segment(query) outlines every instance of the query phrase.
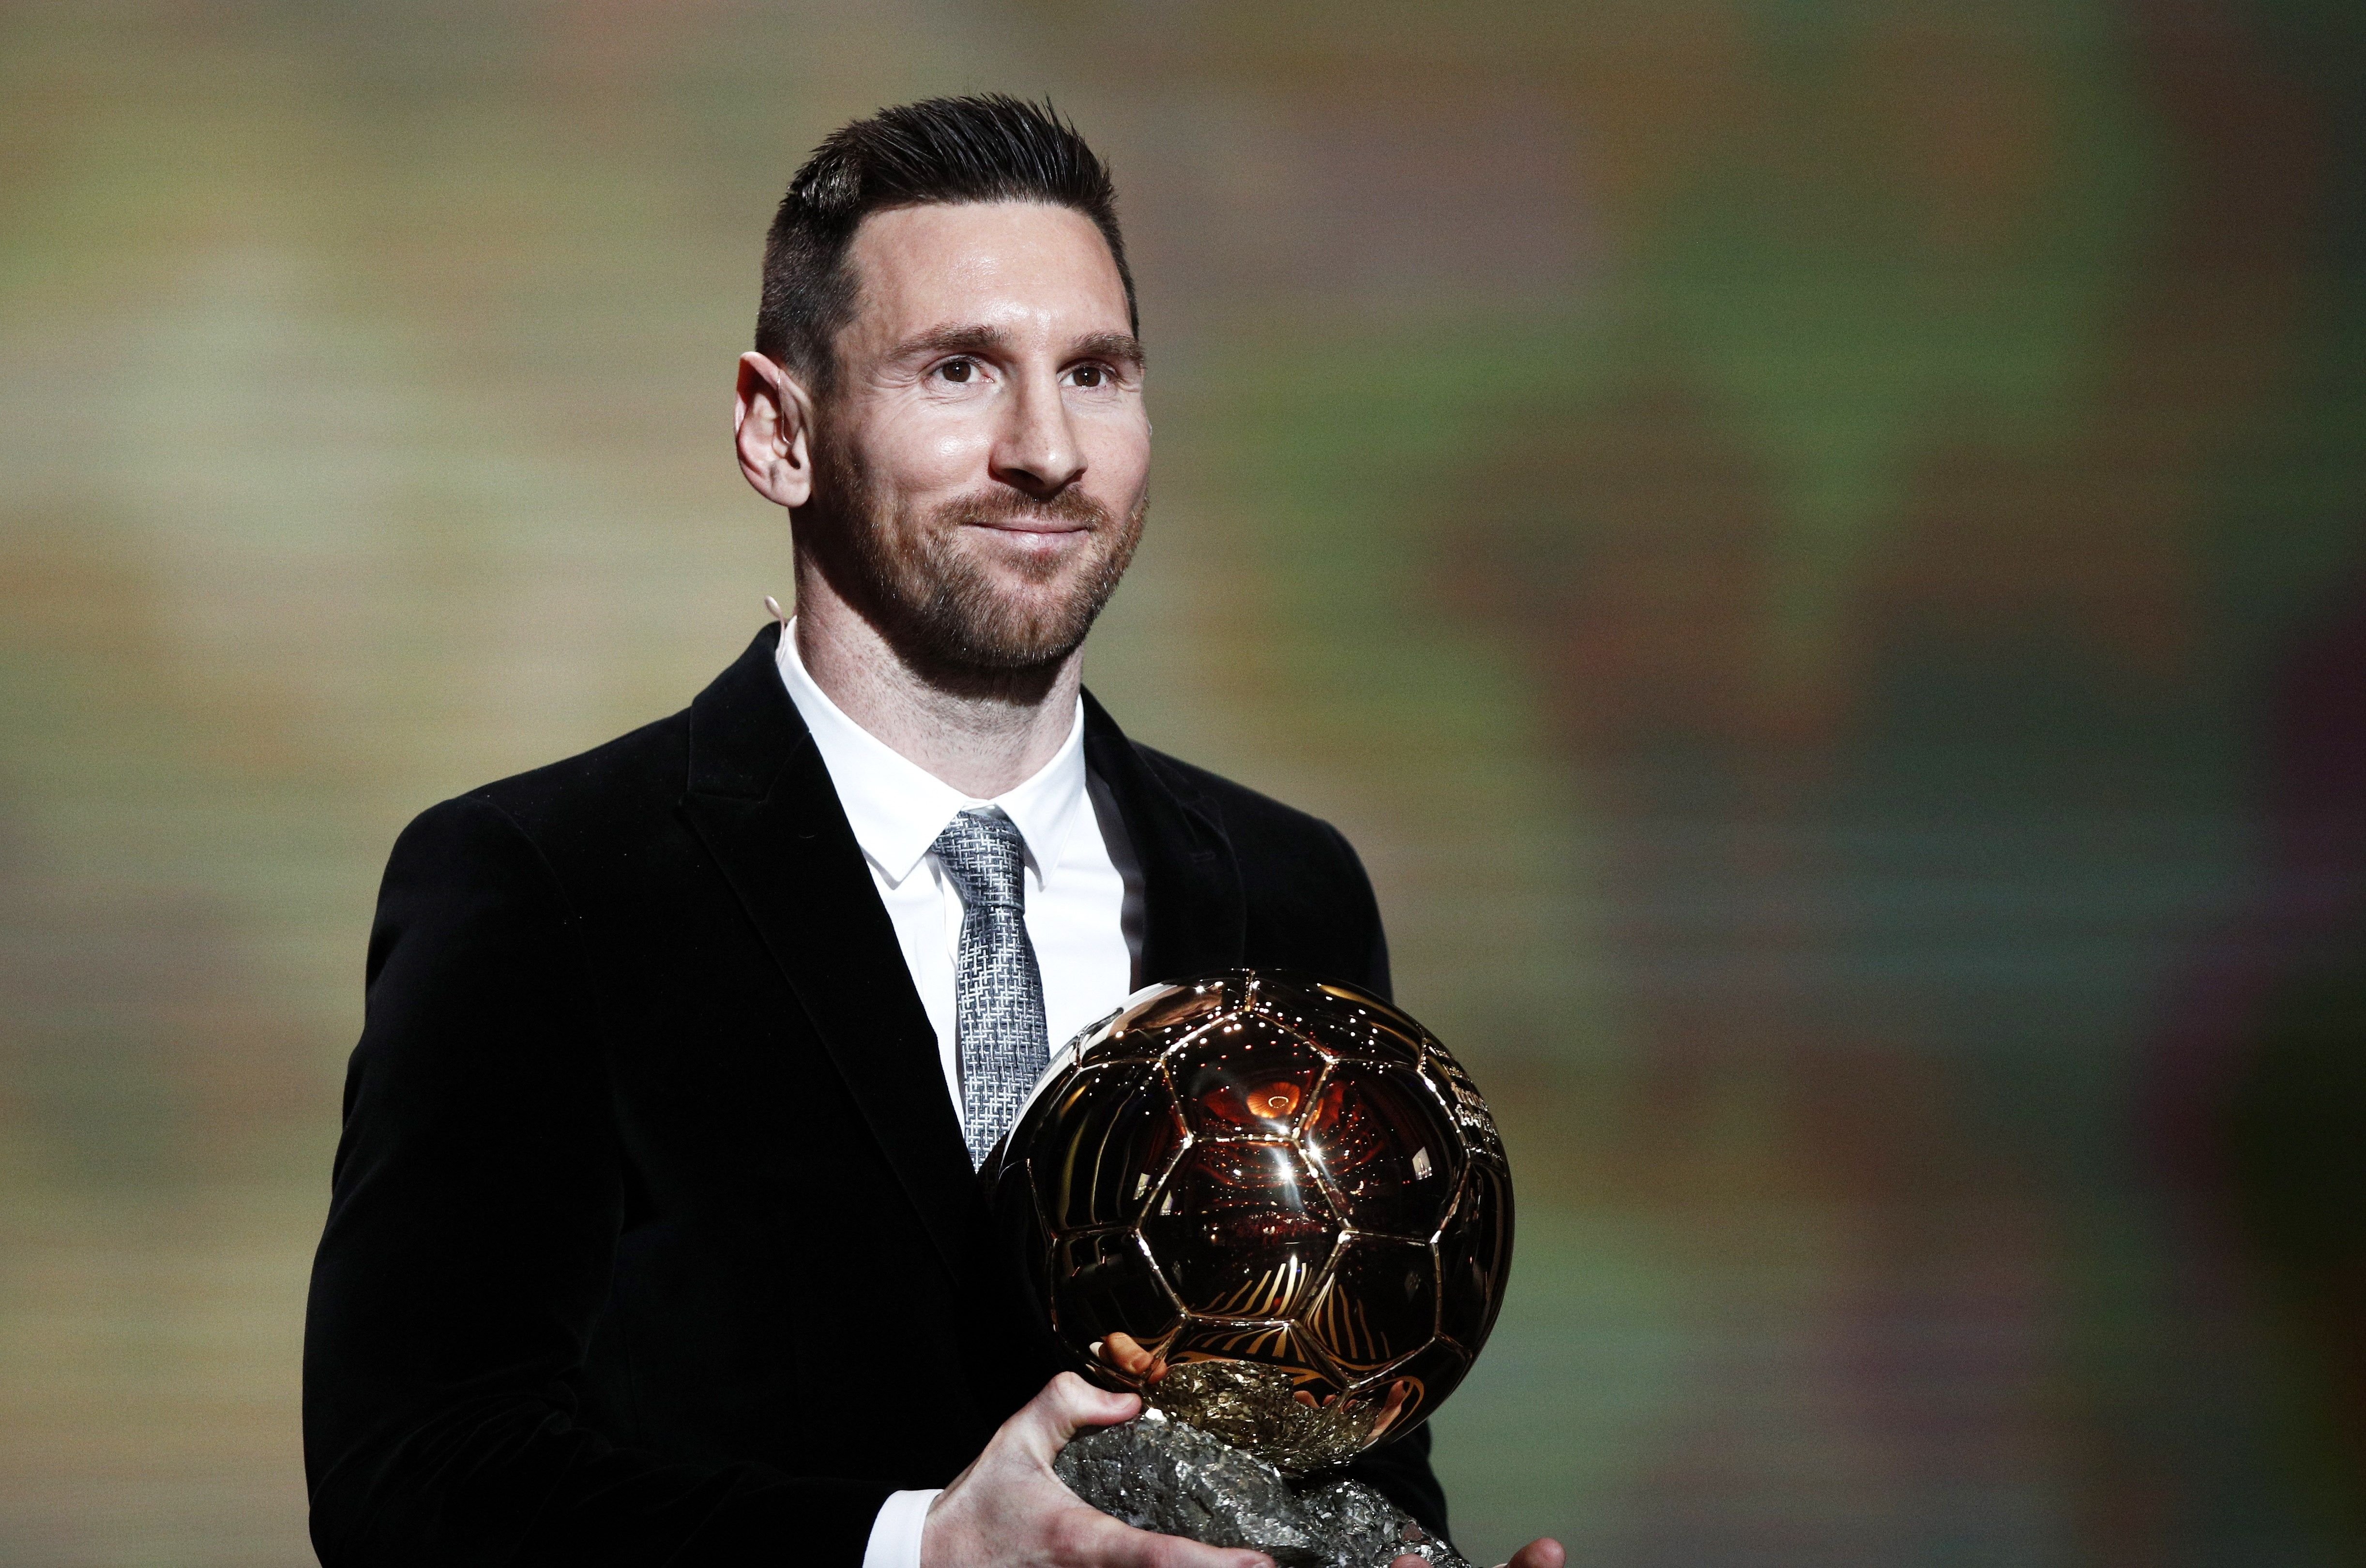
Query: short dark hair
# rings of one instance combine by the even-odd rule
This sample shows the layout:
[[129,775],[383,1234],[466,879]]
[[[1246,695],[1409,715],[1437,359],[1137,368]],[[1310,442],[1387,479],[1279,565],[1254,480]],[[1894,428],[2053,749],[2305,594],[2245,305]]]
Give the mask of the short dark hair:
[[846,254],[861,220],[878,210],[935,203],[1033,201],[1067,207],[1092,220],[1106,241],[1124,287],[1131,329],[1140,332],[1134,288],[1117,218],[1114,184],[1108,167],[1048,101],[1039,106],[999,94],[934,98],[884,109],[834,130],[795,175],[768,231],[754,347],[824,387],[834,374],[834,338],[853,314],[856,286]]

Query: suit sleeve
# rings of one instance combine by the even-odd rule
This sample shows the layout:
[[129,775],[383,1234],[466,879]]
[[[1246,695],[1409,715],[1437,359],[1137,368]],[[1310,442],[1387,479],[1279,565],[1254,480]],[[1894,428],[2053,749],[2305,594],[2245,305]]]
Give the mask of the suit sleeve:
[[[1448,1535],[1448,1509],[1444,1492],[1431,1467],[1432,1434],[1426,1423],[1403,1438],[1366,1453],[1351,1464],[1347,1472],[1377,1488],[1437,1536]],[[1343,949],[1361,961],[1361,971],[1347,976],[1384,998],[1392,996],[1388,946],[1377,900],[1359,858],[1346,837],[1326,823],[1323,827],[1339,861],[1347,893],[1340,901]]]
[[1342,902],[1345,946],[1358,964],[1358,971],[1350,977],[1382,998],[1393,999],[1390,958],[1383,923],[1368,874],[1350,841],[1335,828],[1325,822],[1323,826],[1341,863],[1343,878],[1350,892]]
[[371,938],[365,1030],[350,1063],[330,1212],[311,1280],[304,1359],[304,1435],[314,1543],[324,1568],[419,1563],[607,1565],[807,1561],[857,1564],[887,1486],[786,1475],[754,1464],[691,1465],[617,1445],[578,1417],[587,1340],[610,1281],[625,1193],[602,1070],[592,977],[553,876],[526,836],[492,803],[465,797],[428,811],[401,836],[390,860]]

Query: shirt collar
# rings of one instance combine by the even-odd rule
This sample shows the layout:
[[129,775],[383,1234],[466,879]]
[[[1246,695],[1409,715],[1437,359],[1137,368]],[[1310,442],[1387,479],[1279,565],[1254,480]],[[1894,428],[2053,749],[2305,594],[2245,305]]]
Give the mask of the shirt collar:
[[1071,829],[1087,804],[1083,705],[1079,698],[1068,738],[1039,773],[990,801],[966,795],[880,740],[844,713],[813,680],[796,651],[794,618],[783,626],[776,660],[783,683],[815,740],[860,847],[893,886],[909,876],[952,818],[965,809],[998,806],[1019,829],[1037,890],[1059,860]]

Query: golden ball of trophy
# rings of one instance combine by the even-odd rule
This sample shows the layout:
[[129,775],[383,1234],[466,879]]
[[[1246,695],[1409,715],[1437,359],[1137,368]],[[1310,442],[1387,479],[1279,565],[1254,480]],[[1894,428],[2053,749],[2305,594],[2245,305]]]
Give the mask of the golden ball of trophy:
[[1148,988],[1068,1046],[986,1168],[998,1225],[1020,1246],[1029,1281],[1060,1346],[1075,1369],[1296,1475],[1328,1468],[1419,1426],[1459,1382],[1492,1328],[1508,1273],[1514,1226],[1509,1173],[1493,1119],[1471,1079],[1433,1035],[1393,1006],[1358,987],[1283,973],[1234,970]]

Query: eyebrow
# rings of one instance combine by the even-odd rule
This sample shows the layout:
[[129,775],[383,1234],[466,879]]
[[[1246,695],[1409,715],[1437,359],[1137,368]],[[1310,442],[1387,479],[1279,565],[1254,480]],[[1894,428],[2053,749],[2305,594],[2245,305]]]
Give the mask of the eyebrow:
[[1142,344],[1133,334],[1122,333],[1098,333],[1086,335],[1076,347],[1082,356],[1101,358],[1128,364],[1138,370],[1146,366],[1146,355]]
[[[900,344],[895,357],[947,353],[988,354],[1007,347],[1008,338],[999,328],[975,323],[941,326],[920,333]],[[1142,343],[1131,333],[1104,332],[1087,334],[1072,344],[1071,356],[1107,359],[1129,365],[1138,370],[1147,363]]]

